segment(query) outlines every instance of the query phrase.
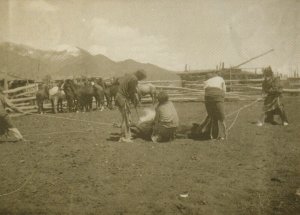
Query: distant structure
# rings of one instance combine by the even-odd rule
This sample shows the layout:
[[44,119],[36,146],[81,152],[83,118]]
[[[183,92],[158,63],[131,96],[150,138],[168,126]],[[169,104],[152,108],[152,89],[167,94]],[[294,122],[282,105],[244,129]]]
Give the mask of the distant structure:
[[222,68],[223,64],[219,65],[218,65],[216,69],[197,70],[187,71],[177,73],[181,78],[182,80],[191,81],[204,81],[209,73],[215,72],[217,71],[221,77],[222,76],[225,80],[229,80],[231,79],[233,80],[258,79],[262,78],[262,73],[257,73],[243,70],[239,68],[238,69],[232,68]]
[[188,67],[188,64],[185,64],[185,67],[184,72],[190,72],[191,70],[190,64]]
[[189,65],[185,64],[185,67],[184,72],[188,72],[187,66]]
[[207,76],[207,74],[217,71],[221,77],[222,76],[225,80],[233,80],[254,79],[260,79],[262,78],[262,74],[257,74],[256,71],[257,68],[255,68],[255,72],[246,71],[240,67],[256,59],[264,56],[274,51],[274,49],[270,49],[270,50],[251,58],[237,65],[233,66],[229,68],[225,68],[225,66],[224,62],[219,62],[221,63],[217,64],[215,70],[214,69],[202,70],[187,71],[187,64],[183,73],[177,73],[181,78],[183,80],[192,81],[201,80],[205,80]]

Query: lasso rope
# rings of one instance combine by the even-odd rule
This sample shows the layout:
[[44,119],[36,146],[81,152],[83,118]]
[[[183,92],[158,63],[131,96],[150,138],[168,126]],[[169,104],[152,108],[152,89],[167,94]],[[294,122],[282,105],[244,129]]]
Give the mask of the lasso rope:
[[[0,197],[5,196],[7,196],[15,193],[19,191],[24,188],[31,179],[36,171],[37,171],[37,169],[33,171],[32,172],[28,178],[23,182],[21,186],[20,186],[16,189],[7,193],[0,194]],[[33,158],[32,152],[31,155]],[[25,143],[27,142],[26,140]]]
[[[67,120],[76,121],[90,123],[101,125],[112,125],[111,123],[107,123],[95,121],[84,120],[68,118],[69,117],[64,117],[49,115],[44,115],[32,113],[28,114],[29,115],[35,115],[52,118],[58,119],[62,119]],[[26,179],[24,183],[16,189],[10,192],[2,194],[0,194],[0,197],[5,196],[7,196],[15,193],[19,191],[24,188],[34,175],[35,171],[33,171],[30,176]],[[87,132],[87,130],[83,131],[79,131],[61,132],[54,132],[39,134],[37,135],[41,135],[58,134],[70,133],[79,132]],[[28,135],[23,135],[25,136],[34,135],[36,134],[30,134]],[[27,143],[27,140],[26,141]]]
[[[227,132],[233,127],[236,122],[241,111],[255,104],[261,100],[263,100],[260,98],[249,104],[243,106],[237,110],[230,113],[225,116],[228,117],[229,117],[235,114],[236,112],[236,115],[233,121],[230,126],[226,129],[226,133]],[[62,117],[47,115],[33,114],[29,114],[32,115],[44,116],[46,117],[60,119],[75,121],[91,123],[102,125],[111,125],[111,123],[108,123],[93,121],[86,120],[74,119],[66,117]],[[34,173],[33,171],[30,176],[27,179],[20,187],[13,191],[7,193],[1,194],[0,193],[0,197],[10,195],[19,191],[25,187],[32,177]],[[53,132],[44,134],[42,135],[56,134],[60,134],[76,132],[87,132],[85,131],[71,131],[69,132]],[[28,136],[27,134],[26,136]]]
[[236,115],[233,121],[230,126],[226,129],[226,133],[227,132],[233,127],[236,122],[241,111],[253,105],[262,100],[262,98],[260,98],[258,99],[253,102],[252,102],[249,104],[243,106],[237,110],[232,112],[232,113],[226,115],[226,117],[229,117],[235,114],[236,112]]
[[31,174],[27,179],[20,187],[13,191],[7,193],[1,194],[0,193],[0,197],[9,195],[15,193],[19,191],[24,187],[25,187],[25,186],[29,181],[32,177],[34,173],[32,172]]

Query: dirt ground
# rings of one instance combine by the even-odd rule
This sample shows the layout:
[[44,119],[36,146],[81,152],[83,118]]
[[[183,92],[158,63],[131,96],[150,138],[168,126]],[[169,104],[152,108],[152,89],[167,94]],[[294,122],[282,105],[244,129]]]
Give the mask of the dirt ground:
[[[291,125],[286,127],[268,124],[260,128],[254,124],[260,112],[262,103],[258,103],[242,111],[229,134],[228,140],[224,142],[212,141],[197,141],[185,139],[178,139],[171,143],[156,144],[137,139],[132,143],[121,143],[109,140],[111,134],[119,132],[119,128],[114,128],[111,124],[119,121],[119,114],[117,110],[112,111],[106,110],[102,112],[81,113],[47,114],[51,116],[67,117],[86,121],[72,121],[59,118],[50,118],[45,115],[13,118],[14,123],[30,142],[7,142],[2,138],[0,145],[0,214],[77,214],[121,214],[180,214],[241,215],[282,214],[287,215],[300,214],[300,197],[295,194],[300,187],[300,115],[299,111],[300,103],[299,97],[285,97],[284,101]],[[175,103],[182,124],[200,122],[205,116],[204,103]],[[229,113],[250,102],[227,102],[225,111]],[[231,124],[235,116],[227,117],[227,125]],[[92,123],[87,121],[103,122],[103,124]]]

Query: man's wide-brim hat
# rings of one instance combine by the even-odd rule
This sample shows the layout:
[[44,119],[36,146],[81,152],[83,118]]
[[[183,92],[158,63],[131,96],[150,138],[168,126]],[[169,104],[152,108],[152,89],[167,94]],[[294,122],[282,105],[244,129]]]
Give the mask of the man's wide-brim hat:
[[273,76],[273,72],[270,66],[265,68],[264,67],[263,72],[264,76],[270,77]]
[[137,76],[139,80],[140,79],[141,80],[146,78],[147,76],[145,71],[143,70],[138,70],[135,72],[136,78]]

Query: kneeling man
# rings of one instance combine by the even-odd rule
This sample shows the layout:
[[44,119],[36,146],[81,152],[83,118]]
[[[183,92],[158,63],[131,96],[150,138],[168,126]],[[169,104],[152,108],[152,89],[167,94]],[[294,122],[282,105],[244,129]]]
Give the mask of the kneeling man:
[[153,142],[166,142],[171,141],[175,138],[176,132],[176,130],[179,124],[179,120],[177,112],[172,102],[170,101],[167,93],[162,91],[158,94],[157,98],[158,100],[158,104],[156,108],[156,112],[154,122],[153,133],[151,138]]

